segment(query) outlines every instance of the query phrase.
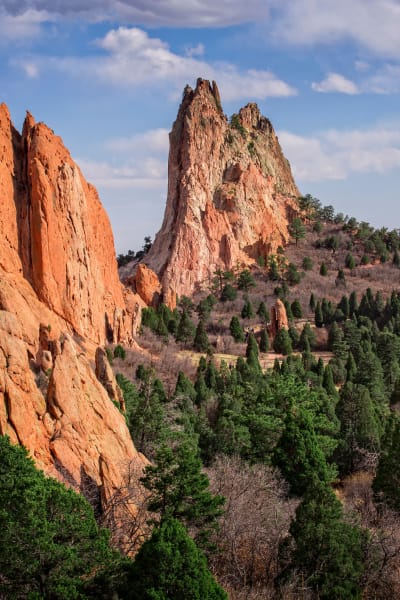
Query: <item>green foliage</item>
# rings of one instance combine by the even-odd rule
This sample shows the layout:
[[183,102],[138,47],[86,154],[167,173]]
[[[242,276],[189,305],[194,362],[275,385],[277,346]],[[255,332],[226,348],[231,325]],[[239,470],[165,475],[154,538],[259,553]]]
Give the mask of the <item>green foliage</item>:
[[210,349],[210,345],[203,319],[200,319],[197,326],[194,339],[194,348],[199,352],[206,352]]
[[326,276],[328,274],[328,270],[327,266],[325,262],[322,262],[320,266],[320,275],[322,276]]
[[177,341],[186,343],[191,341],[193,339],[195,332],[195,327],[186,309],[181,314],[177,330],[176,339]]
[[296,299],[292,302],[291,307],[291,309],[293,317],[298,319],[302,318],[303,315],[301,305],[298,299]]
[[241,135],[245,140],[247,136],[247,132],[246,130],[242,124],[240,117],[237,113],[233,113],[231,117],[230,122],[231,127],[235,128]]
[[388,420],[385,435],[382,446],[382,451],[373,483],[373,490],[377,500],[386,504],[395,511],[400,512],[400,488],[399,484],[400,472],[400,420],[397,414],[393,414],[391,418]]
[[311,258],[307,256],[305,258],[304,256],[302,263],[302,267],[304,271],[311,271],[313,268],[313,262]]
[[297,247],[297,245],[299,240],[304,238],[306,233],[306,231],[304,225],[302,221],[299,217],[295,217],[288,227],[289,234],[292,236],[295,241]]
[[277,281],[280,279],[280,275],[278,267],[278,264],[275,255],[270,255],[268,258],[268,275],[271,281]]
[[[27,598],[82,599],[96,596],[94,590],[96,577],[113,567],[117,575],[121,562],[119,555],[110,549],[107,531],[98,529],[92,509],[85,499],[55,480],[47,478],[37,469],[24,448],[11,445],[8,438],[0,436],[0,595],[5,598]],[[105,577],[103,593],[108,589],[110,598],[112,581]]]
[[245,269],[239,274],[238,281],[237,283],[240,290],[249,291],[251,288],[256,287],[256,283],[252,274],[249,270]]
[[275,352],[280,354],[287,355],[291,354],[292,350],[292,343],[287,329],[283,328],[278,331],[276,335],[273,343],[273,347]]
[[141,480],[144,486],[151,493],[148,505],[149,510],[157,513],[161,521],[167,518],[178,519],[186,525],[196,529],[195,539],[200,542],[205,543],[210,531],[216,527],[217,519],[221,514],[224,500],[221,496],[213,496],[209,490],[209,482],[207,476],[201,471],[202,465],[197,449],[190,439],[180,439],[176,445],[172,447],[164,443],[159,446],[154,459],[155,464],[146,467],[144,476]]
[[118,345],[114,347],[114,352],[113,354],[114,358],[120,358],[121,360],[125,360],[126,356],[126,352],[122,345]]
[[321,600],[353,600],[361,597],[361,591],[360,582],[363,571],[363,549],[366,539],[366,534],[359,528],[344,522],[341,504],[327,484],[317,482],[307,488],[303,501],[296,510],[296,516],[290,527],[290,533],[294,542],[294,547],[292,551],[292,568],[297,569],[318,595]]
[[323,327],[324,323],[324,318],[320,301],[318,301],[315,308],[315,324],[317,328],[319,328]]
[[254,311],[253,306],[251,302],[247,297],[245,300],[245,302],[241,312],[241,317],[244,319],[250,319],[254,317]]
[[237,295],[237,290],[230,284],[228,284],[223,287],[220,299],[224,302],[228,301],[232,301],[236,299]]
[[306,350],[307,344],[310,350],[315,346],[316,342],[316,336],[309,323],[307,322],[304,326],[300,335],[299,343],[298,345],[300,350]]
[[309,304],[310,310],[314,312],[316,308],[316,299],[314,294],[313,291],[310,295]]
[[114,356],[112,351],[111,348],[107,347],[106,346],[105,350],[107,358],[108,361],[110,365],[112,365]]
[[356,264],[355,260],[352,254],[350,253],[349,252],[346,256],[345,261],[345,267],[351,270],[352,270],[355,268]]
[[127,600],[226,600],[227,596],[223,589],[219,586],[208,569],[205,557],[195,544],[179,521],[172,518],[165,518],[159,526],[154,529],[151,538],[144,543],[138,553],[129,574],[128,583],[123,597]]
[[196,306],[196,311],[200,319],[206,321],[209,319],[212,309],[217,301],[214,295],[210,294],[207,297],[200,301],[197,307]]
[[262,303],[261,301],[257,310],[257,315],[265,322],[263,323],[268,323],[270,320],[270,314],[264,302],[262,300]]
[[293,263],[289,263],[289,264],[286,271],[285,276],[289,285],[297,285],[301,280],[301,276],[297,269],[296,265]]
[[244,342],[245,339],[243,330],[241,326],[240,322],[237,316],[233,316],[230,323],[230,332],[232,336],[236,342]]
[[302,407],[292,406],[289,410],[285,419],[283,433],[276,447],[272,458],[273,464],[279,468],[290,486],[291,493],[301,496],[315,480],[328,484],[335,478],[335,469],[328,465],[324,453],[319,444],[310,413]]
[[264,353],[269,351],[269,339],[267,331],[264,329],[261,330],[259,346],[260,351]]

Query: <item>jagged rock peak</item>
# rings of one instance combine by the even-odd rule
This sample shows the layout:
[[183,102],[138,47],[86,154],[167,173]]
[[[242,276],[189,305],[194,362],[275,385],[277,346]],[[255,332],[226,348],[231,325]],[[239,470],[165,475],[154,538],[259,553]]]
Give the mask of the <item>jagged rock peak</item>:
[[199,286],[207,286],[213,273],[217,268],[228,269],[252,264],[260,256],[265,256],[287,241],[287,225],[295,209],[294,199],[300,195],[293,179],[289,164],[282,152],[277,137],[269,120],[261,115],[256,103],[249,103],[228,121],[222,110],[219,92],[216,83],[199,78],[195,89],[186,86],[180,107],[170,135],[168,194],[163,224],[148,255],[143,260],[160,277],[164,299],[171,303],[175,295],[190,294]]

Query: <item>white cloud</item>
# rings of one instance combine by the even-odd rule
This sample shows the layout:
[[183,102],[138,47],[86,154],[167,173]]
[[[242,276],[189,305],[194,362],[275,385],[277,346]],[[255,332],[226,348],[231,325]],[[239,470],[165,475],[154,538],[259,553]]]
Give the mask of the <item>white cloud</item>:
[[20,14],[10,14],[2,7],[0,7],[0,42],[17,41],[25,41],[25,40],[37,37],[41,34],[41,26],[44,22],[53,20],[51,16],[46,10],[36,10],[31,8]]
[[106,143],[106,147],[112,151],[119,153],[142,156],[148,152],[166,154],[169,147],[168,130],[163,128],[151,130],[125,138],[116,138],[111,140]]
[[103,20],[117,21],[129,24],[152,26],[199,27],[223,27],[261,19],[267,12],[267,4],[261,0],[249,0],[245,3],[241,0],[178,0],[161,1],[157,0],[30,0],[5,0],[4,5],[11,15],[20,14],[29,8],[33,8],[62,16],[85,19],[92,22]]
[[32,62],[28,61],[21,61],[20,65],[21,67],[24,71],[27,77],[33,79],[39,76],[39,70],[38,65]]
[[165,42],[158,38],[151,37],[144,31],[138,28],[121,27],[110,31],[101,39],[97,40],[97,45],[104,52],[95,56],[80,58],[73,57],[44,59],[37,59],[36,63],[39,67],[42,61],[44,67],[61,70],[75,76],[93,77],[109,85],[134,88],[146,86],[151,87],[167,86],[174,99],[178,97],[187,82],[195,80],[199,77],[218,81],[223,100],[235,100],[245,98],[256,99],[291,96],[297,93],[293,87],[278,78],[270,71],[253,69],[242,71],[231,63],[209,63],[194,57],[174,53]]
[[291,163],[295,178],[304,182],[345,179],[353,173],[376,173],[383,174],[391,170],[400,168],[400,128],[397,123],[394,127],[381,126],[365,130],[329,130],[320,132],[311,136],[300,136],[287,131],[280,132],[279,137],[285,154]]
[[343,40],[351,40],[375,54],[400,58],[400,4],[398,0],[334,0],[291,0],[287,3],[280,0],[270,0],[270,5],[274,7],[274,16],[271,20],[271,32],[278,43],[298,44],[312,46],[316,44],[330,44]]
[[315,92],[329,93],[333,92],[354,95],[362,93],[383,94],[394,94],[400,92],[400,65],[396,64],[384,64],[371,73],[372,69],[369,65],[361,67],[356,64],[356,69],[360,72],[369,71],[367,76],[360,77],[357,83],[348,79],[341,75],[336,73],[330,73],[320,82],[312,82],[311,87]]
[[342,93],[350,95],[354,95],[359,93],[359,90],[356,84],[352,81],[339,74],[335,73],[329,73],[325,79],[318,83],[314,81],[311,86],[314,91],[319,92],[325,93],[332,92]]

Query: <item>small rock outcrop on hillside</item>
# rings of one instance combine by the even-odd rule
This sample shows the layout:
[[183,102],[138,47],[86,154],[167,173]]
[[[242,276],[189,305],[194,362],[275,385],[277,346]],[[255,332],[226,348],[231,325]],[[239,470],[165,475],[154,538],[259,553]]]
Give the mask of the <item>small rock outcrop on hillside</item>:
[[130,460],[142,465],[146,461],[134,448],[123,416],[110,398],[111,377],[100,382],[93,369],[95,348],[108,342],[133,344],[142,302],[138,297],[124,289],[118,278],[113,238],[108,218],[93,187],[87,183],[60,139],[44,123],[35,124],[31,114],[26,119],[21,136],[12,125],[7,107],[3,103],[0,107],[0,434],[8,434],[13,443],[23,444],[45,472],[85,492],[90,487],[103,500],[121,485],[125,468]]
[[143,260],[159,277],[162,285],[164,301],[173,306],[175,296],[188,295],[200,285],[207,285],[216,269],[230,270],[238,266],[250,265],[261,256],[266,256],[288,240],[287,224],[295,209],[294,199],[299,196],[288,162],[283,155],[277,137],[269,120],[262,116],[256,104],[249,104],[234,115],[229,123],[222,110],[217,84],[199,78],[195,91],[187,85],[170,138],[168,195],[163,224],[150,251]]

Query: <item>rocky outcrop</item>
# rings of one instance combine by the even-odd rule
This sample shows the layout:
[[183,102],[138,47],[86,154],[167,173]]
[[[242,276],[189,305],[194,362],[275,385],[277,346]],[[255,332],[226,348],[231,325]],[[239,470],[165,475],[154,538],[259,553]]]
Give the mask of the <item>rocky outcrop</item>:
[[277,298],[275,305],[271,309],[271,320],[269,328],[269,332],[274,338],[278,331],[282,329],[289,329],[289,324],[285,306],[281,300]]
[[0,111],[0,434],[8,434],[13,442],[23,444],[45,472],[84,492],[96,502],[107,497],[121,486],[127,464],[133,461],[139,469],[147,462],[134,448],[123,416],[111,399],[123,406],[122,396],[111,374],[102,372],[102,383],[96,376],[93,365],[96,347],[108,342],[133,344],[143,301],[131,292],[125,291],[118,278],[113,239],[109,222],[95,190],[84,178],[60,140],[45,124],[36,124],[28,113],[21,136],[13,127],[7,108],[3,103]]
[[158,277],[153,271],[144,264],[138,264],[134,278],[134,284],[136,291],[148,307],[149,306],[156,306],[159,301],[161,290],[161,285]]
[[222,110],[217,85],[200,79],[195,90],[186,87],[177,118],[170,134],[168,197],[163,224],[150,251],[143,260],[160,278],[164,297],[170,305],[176,295],[190,294],[199,286],[208,285],[215,270],[219,268],[227,270],[250,265],[259,257],[268,255],[286,242],[288,221],[295,212],[295,199],[300,194],[293,180],[289,164],[283,155],[270,121],[262,116],[256,104],[249,104],[228,122]]
[[[13,126],[7,109],[3,103],[0,108],[0,190],[2,207],[0,219],[1,233],[0,266],[8,272],[21,273],[31,285],[37,296],[50,310],[60,316],[68,325],[70,330],[97,344],[104,344],[107,340],[132,344],[138,323],[135,314],[134,301],[120,283],[117,270],[113,237],[109,221],[94,187],[87,183],[60,139],[43,123],[36,124],[28,112],[21,137]],[[118,335],[114,334],[115,314],[119,314]],[[136,298],[137,308],[141,301]]]

